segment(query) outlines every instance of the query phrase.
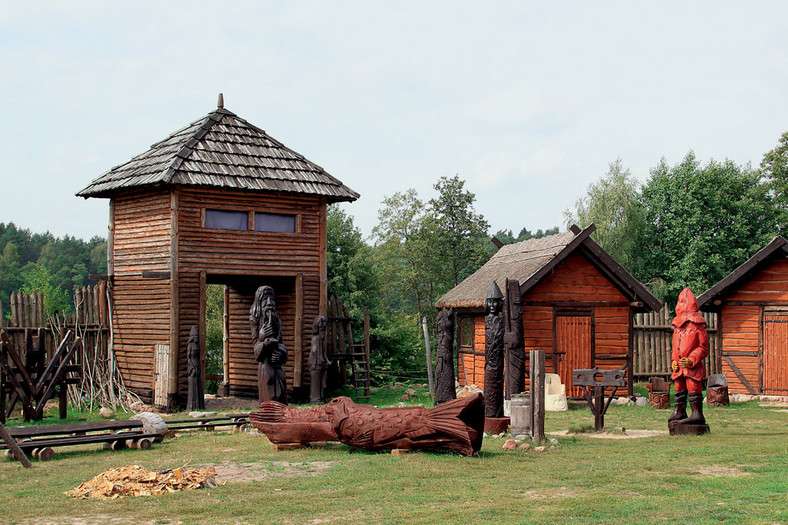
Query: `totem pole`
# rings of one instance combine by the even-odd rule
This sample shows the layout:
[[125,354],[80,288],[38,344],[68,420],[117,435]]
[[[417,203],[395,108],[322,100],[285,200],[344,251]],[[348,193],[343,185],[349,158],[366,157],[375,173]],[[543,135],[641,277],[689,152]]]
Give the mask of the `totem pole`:
[[256,291],[254,300],[250,310],[250,322],[254,355],[258,363],[258,389],[260,402],[271,401],[276,401],[287,404],[286,377],[283,366],[287,360],[287,351],[285,346],[282,342],[281,324],[275,305],[274,289],[269,286],[260,286]]
[[311,349],[308,361],[311,385],[310,386],[310,403],[315,404],[321,404],[325,402],[324,384],[326,371],[331,363],[328,359],[325,341],[327,318],[322,315],[318,315],[313,322],[313,333],[311,343]]
[[196,327],[192,325],[187,345],[188,381],[187,410],[205,410],[203,381],[202,383],[201,356],[198,331]]
[[437,320],[437,350],[435,372],[436,381],[435,396],[435,405],[451,400],[456,398],[454,370],[453,342],[454,336],[455,315],[453,309],[445,308],[440,311]]
[[503,295],[497,284],[493,282],[488,291],[486,299],[486,306],[487,314],[485,318],[485,361],[484,386],[485,418],[503,418],[503,372],[504,367],[503,356],[504,320],[502,311],[503,303]]
[[525,379],[526,373],[521,294],[518,281],[506,279],[506,297],[504,309],[505,317],[505,327],[504,342],[506,361],[505,399],[511,399],[512,394],[522,393],[525,389]]

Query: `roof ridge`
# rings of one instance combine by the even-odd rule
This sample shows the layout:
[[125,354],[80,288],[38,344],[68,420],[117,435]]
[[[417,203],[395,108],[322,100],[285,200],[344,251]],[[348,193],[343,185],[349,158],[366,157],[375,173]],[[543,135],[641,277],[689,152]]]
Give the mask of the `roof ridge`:
[[223,115],[227,114],[234,115],[233,113],[228,111],[223,108],[219,108],[204,117],[204,122],[181,147],[174,156],[170,164],[164,171],[163,178],[163,182],[167,184],[171,183],[177,171],[188,157],[189,158],[194,151],[194,147],[200,142],[215,124],[221,122]]

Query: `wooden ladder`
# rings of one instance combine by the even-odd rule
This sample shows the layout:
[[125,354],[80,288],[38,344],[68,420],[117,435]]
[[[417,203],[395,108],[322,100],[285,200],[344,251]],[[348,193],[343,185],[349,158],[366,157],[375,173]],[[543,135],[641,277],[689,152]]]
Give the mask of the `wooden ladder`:
[[370,401],[370,381],[369,364],[367,360],[366,347],[364,343],[354,343],[352,346],[352,352],[351,367],[354,387],[356,391],[356,397],[358,401]]

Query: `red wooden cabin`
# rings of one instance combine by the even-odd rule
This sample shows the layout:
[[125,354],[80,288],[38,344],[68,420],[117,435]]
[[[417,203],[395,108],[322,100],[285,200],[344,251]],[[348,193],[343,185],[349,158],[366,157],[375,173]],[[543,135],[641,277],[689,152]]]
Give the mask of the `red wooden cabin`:
[[311,326],[315,316],[327,313],[326,238],[326,204],[354,200],[360,196],[316,165],[225,108],[221,100],[218,109],[183,128],[136,157],[98,177],[77,195],[110,199],[108,268],[111,290],[113,347],[125,385],[149,402],[168,407],[184,403],[187,391],[186,346],[191,326],[198,326],[204,361],[206,284],[225,284],[225,322],[224,375],[231,394],[257,397],[257,365],[253,357],[248,316],[256,287],[266,284],[274,287],[285,340],[290,355],[286,368],[289,389],[307,386],[309,374],[303,372],[310,347]]
[[718,312],[718,340],[721,350],[721,370],[727,376],[730,393],[788,395],[788,240],[778,235],[769,244],[715,285],[697,298],[702,310]]
[[582,396],[581,388],[573,387],[571,375],[573,369],[598,367],[605,369],[626,367],[631,372],[632,346],[632,319],[635,312],[659,310],[662,306],[659,300],[589,237],[595,229],[593,224],[582,231],[576,226],[569,232],[503,246],[484,266],[437,301],[436,307],[454,307],[458,317],[458,379],[461,385],[474,384],[483,388],[484,366],[484,305],[486,293],[493,279],[505,291],[505,279],[518,279],[522,296],[524,334],[526,354],[531,350],[545,350],[547,371],[558,373],[566,386],[568,395]]

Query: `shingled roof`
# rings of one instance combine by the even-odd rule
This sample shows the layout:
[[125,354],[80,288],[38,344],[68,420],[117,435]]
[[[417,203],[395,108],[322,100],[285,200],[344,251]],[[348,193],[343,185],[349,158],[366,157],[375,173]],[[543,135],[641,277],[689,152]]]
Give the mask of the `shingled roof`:
[[768,264],[777,258],[788,258],[788,240],[779,235],[773,238],[771,242],[733,271],[698,297],[698,302],[701,309],[712,310],[720,306],[713,302],[722,299],[729,294],[751,279]]
[[484,307],[486,292],[494,280],[501,289],[505,289],[505,279],[517,279],[520,284],[520,292],[524,295],[537,284],[572,253],[578,250],[583,254],[630,300],[641,305],[639,309],[658,311],[662,306],[661,302],[633,277],[595,242],[590,237],[596,226],[592,224],[582,231],[574,225],[572,231],[502,246],[494,256],[478,270],[435,302],[437,308],[452,307],[478,309]]
[[221,101],[218,109],[153,145],[149,150],[106,172],[76,195],[84,197],[109,197],[115,193],[126,189],[157,185],[190,185],[305,194],[325,196],[329,202],[354,201],[360,196],[320,167],[271,137],[264,131],[222,107]]

